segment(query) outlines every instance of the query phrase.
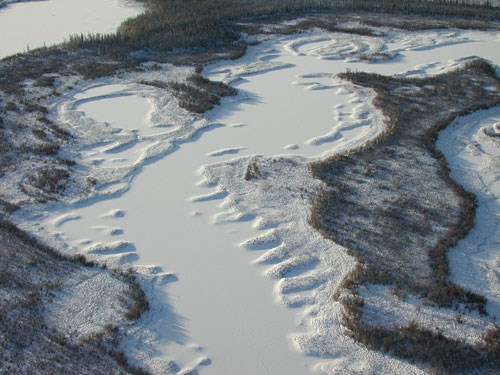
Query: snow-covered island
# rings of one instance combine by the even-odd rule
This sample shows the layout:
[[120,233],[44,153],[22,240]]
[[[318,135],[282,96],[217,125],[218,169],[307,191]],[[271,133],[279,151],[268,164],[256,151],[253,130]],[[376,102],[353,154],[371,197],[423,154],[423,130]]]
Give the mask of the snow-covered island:
[[[119,26],[122,45],[109,36],[72,37],[61,47],[46,48],[0,60],[0,120],[3,146],[0,178],[2,297],[0,328],[3,372],[48,371],[154,373],[244,374],[367,373],[402,374],[498,371],[498,327],[495,322],[500,316],[498,229],[499,91],[498,21],[494,13],[488,21],[350,13],[308,15],[306,2],[290,17],[270,8],[256,11],[279,15],[274,19],[244,17],[233,25],[236,36],[221,28],[220,44],[202,48],[208,39],[197,36],[166,53],[172,42],[153,35],[149,47],[138,48],[127,37],[135,25],[132,19]],[[209,17],[196,21],[212,31]],[[168,12],[190,12],[182,7]],[[212,12],[221,12],[216,1]]]

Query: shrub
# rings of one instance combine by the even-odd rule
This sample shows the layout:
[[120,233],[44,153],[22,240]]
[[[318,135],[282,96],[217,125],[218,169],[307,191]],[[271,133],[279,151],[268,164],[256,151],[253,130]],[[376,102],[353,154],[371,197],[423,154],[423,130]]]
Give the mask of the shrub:
[[69,178],[69,172],[65,169],[54,167],[47,167],[40,170],[29,176],[27,180],[30,185],[39,189],[46,193],[53,194],[57,193],[61,193],[65,188],[68,182]]
[[176,94],[179,99],[179,106],[191,112],[200,114],[212,109],[215,106],[220,104],[220,98],[227,96],[233,96],[237,94],[237,90],[221,82],[214,82],[196,74],[191,76],[187,79],[187,83],[170,82],[169,84]]
[[126,271],[119,269],[114,270],[114,272],[119,278],[125,281],[129,287],[121,298],[122,303],[126,306],[127,310],[124,315],[127,320],[132,321],[138,320],[143,313],[149,310],[150,306],[145,294],[140,285],[135,273],[131,268]]
[[258,167],[257,162],[254,160],[252,160],[248,165],[245,174],[244,178],[247,182],[248,181],[261,177],[260,171]]
[[55,81],[55,77],[54,76],[50,76],[42,75],[34,81],[35,86],[44,87],[52,87]]

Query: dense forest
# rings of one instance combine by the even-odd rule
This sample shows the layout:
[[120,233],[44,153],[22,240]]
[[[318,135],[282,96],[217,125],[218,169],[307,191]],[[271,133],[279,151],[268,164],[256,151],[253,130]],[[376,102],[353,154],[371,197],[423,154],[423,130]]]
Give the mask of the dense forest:
[[240,22],[276,17],[283,18],[296,14],[302,14],[318,12],[343,13],[354,12],[358,13],[369,12],[409,15],[420,15],[438,17],[458,17],[482,21],[500,20],[500,9],[492,6],[488,2],[480,6],[460,2],[456,0],[339,0],[335,1],[321,0],[287,0],[283,1],[231,0],[150,0],[147,4],[147,11],[138,17],[128,20],[122,24],[116,34],[104,35],[100,34],[72,36],[66,46],[72,49],[88,48],[96,50],[99,54],[121,59],[144,57],[167,52],[182,52],[204,48],[217,47],[237,43],[239,39]]

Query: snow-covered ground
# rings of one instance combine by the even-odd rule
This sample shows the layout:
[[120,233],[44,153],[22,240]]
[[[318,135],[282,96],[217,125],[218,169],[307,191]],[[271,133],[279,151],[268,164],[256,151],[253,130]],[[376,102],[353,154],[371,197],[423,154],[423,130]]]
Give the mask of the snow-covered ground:
[[[224,100],[223,105],[203,116],[194,116],[179,108],[171,92],[138,82],[184,80],[192,70],[164,65],[161,70],[127,73],[120,77],[80,83],[60,97],[47,101],[53,120],[70,126],[80,141],[78,148],[64,151],[82,165],[74,179],[91,177],[98,181],[95,190],[70,202],[46,205],[18,213],[17,222],[68,253],[83,253],[98,261],[136,267],[155,282],[144,283],[152,308],[136,326],[131,327],[123,343],[126,353],[158,373],[195,370],[203,374],[302,374],[317,371],[340,373],[352,371],[390,373],[421,373],[420,369],[405,362],[363,348],[343,335],[340,323],[340,305],[332,301],[332,292],[355,263],[342,248],[324,239],[307,224],[309,198],[322,184],[311,178],[307,165],[312,159],[356,147],[377,135],[384,128],[382,115],[371,104],[373,93],[337,79],[334,75],[347,69],[405,76],[436,74],[457,67],[474,54],[500,64],[498,33],[448,30],[419,32],[389,32],[385,38],[321,32],[271,38],[250,49],[243,59],[211,65],[204,71],[209,78],[225,80],[241,90],[237,97]],[[474,259],[466,256],[475,239],[451,261],[454,280],[471,286],[492,299],[492,311],[497,311],[499,290],[494,278],[498,273],[498,254],[493,244],[499,236],[495,234],[489,248]],[[84,326],[83,322],[54,306],[54,316],[65,322],[59,329]],[[460,271],[465,260],[476,273],[486,266],[492,276],[487,282],[474,275],[465,277]],[[496,229],[494,208],[480,209],[477,217]],[[361,56],[387,54],[393,58],[371,64],[360,61]],[[63,30],[61,37],[86,30]],[[54,43],[44,35],[39,45]],[[16,50],[3,52],[3,56],[20,51],[19,39]],[[7,13],[0,12],[0,29],[7,26],[1,19]],[[100,1],[100,13],[115,15],[120,12],[104,12]],[[92,32],[112,31],[91,27]],[[23,3],[8,8],[10,13]]]
[[457,119],[441,133],[437,144],[447,159],[453,177],[462,183],[465,189],[476,194],[478,205],[476,215],[475,226],[464,240],[460,241],[458,245],[450,251],[451,278],[454,282],[488,298],[488,311],[496,320],[500,319],[500,253],[499,249],[500,233],[499,219],[500,215],[500,137],[487,135],[495,133],[494,129],[500,122],[500,108],[496,107],[489,110],[481,111]]
[[0,33],[1,37],[0,50],[0,59],[10,55],[28,50],[60,43],[67,39],[70,35],[94,33],[112,33],[125,18],[135,16],[144,10],[137,2],[122,0],[46,0],[44,1],[17,2],[0,9]]

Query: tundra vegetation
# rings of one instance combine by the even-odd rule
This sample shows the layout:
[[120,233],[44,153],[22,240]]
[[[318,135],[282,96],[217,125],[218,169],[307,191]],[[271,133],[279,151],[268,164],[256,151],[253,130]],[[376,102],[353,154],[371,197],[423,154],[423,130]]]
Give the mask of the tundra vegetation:
[[[42,103],[47,97],[59,95],[61,77],[92,79],[131,69],[148,69],[141,63],[150,61],[184,64],[202,64],[219,59],[236,58],[244,54],[248,42],[241,38],[241,33],[277,32],[290,33],[317,27],[338,32],[341,22],[355,20],[363,26],[342,31],[371,35],[373,26],[388,26],[415,30],[441,27],[498,28],[500,10],[487,3],[480,6],[453,1],[397,0],[338,0],[263,1],[257,0],[150,0],[145,3],[147,12],[123,23],[114,35],[73,35],[63,45],[35,50],[0,60],[0,183],[21,170],[29,172],[18,181],[19,196],[0,195],[1,276],[0,369],[9,372],[84,372],[105,373],[142,372],[127,364],[123,353],[116,350],[121,328],[113,327],[78,344],[48,328],[43,321],[42,299],[58,288],[69,273],[88,266],[83,258],[68,258],[36,242],[8,222],[9,215],[22,206],[59,199],[86,188],[68,189],[76,163],[59,153],[62,148],[78,141],[64,125],[54,123]],[[427,340],[438,343],[441,338],[417,327],[408,327],[399,332],[366,325],[362,319],[362,300],[355,295],[356,286],[368,283],[393,283],[399,292],[425,296],[441,306],[462,303],[484,313],[484,299],[452,284],[447,280],[446,249],[465,234],[473,223],[474,199],[449,178],[444,160],[432,145],[436,132],[458,113],[494,104],[496,98],[481,89],[483,82],[497,82],[489,66],[479,62],[461,71],[427,80],[399,80],[360,73],[343,76],[358,84],[373,87],[379,94],[376,102],[389,118],[391,126],[385,135],[355,154],[345,155],[311,166],[317,177],[331,185],[314,203],[311,223],[328,236],[349,248],[361,263],[343,285],[353,293],[343,301],[347,311],[345,321],[353,336],[370,348],[391,350],[394,354],[433,364],[436,369],[450,370],[450,360],[443,365],[415,350]],[[199,70],[187,83],[169,83],[184,108],[200,114],[218,104],[221,97],[235,94],[231,88],[201,78]],[[120,297],[127,308],[126,317],[133,322],[149,305],[133,274],[119,270],[113,274],[129,285],[129,292]],[[485,347],[466,348],[458,353],[494,359],[490,363],[498,368],[499,333],[497,329],[484,336]],[[424,204],[404,178],[422,183],[415,174],[416,166],[437,177]],[[329,208],[343,207],[353,213],[352,217],[332,218],[322,204]],[[395,275],[389,260],[390,256],[407,274],[406,278]],[[448,341],[441,348],[443,358],[451,357],[449,348],[455,344]],[[259,171],[255,164],[244,177],[250,180],[259,176]],[[373,197],[371,211],[352,200],[367,201]],[[450,190],[450,194],[437,197],[435,191],[440,187]],[[284,26],[281,21],[299,17],[302,21]],[[390,228],[393,224],[402,236],[393,239]],[[383,246],[385,237],[396,240],[391,247]],[[416,90],[428,100],[420,100],[410,90]],[[365,228],[360,227],[361,217],[370,224]],[[412,231],[418,233],[413,241],[408,234]],[[331,176],[341,176],[338,182],[332,181]],[[476,366],[474,360],[463,368]],[[382,252],[377,259],[375,250]]]
[[[421,79],[400,79],[365,73],[345,73],[341,76],[357,85],[373,88],[377,94],[374,103],[388,118],[387,130],[372,141],[358,149],[311,164],[312,174],[326,183],[327,188],[313,200],[310,223],[328,238],[346,247],[358,262],[356,267],[344,281],[336,296],[344,305],[344,324],[351,336],[371,348],[389,351],[398,356],[430,364],[435,371],[450,373],[485,366],[500,369],[500,353],[498,344],[474,346],[446,338],[442,334],[429,331],[412,324],[406,327],[383,328],[373,326],[362,318],[363,299],[357,295],[356,289],[363,285],[378,284],[391,285],[396,295],[403,296],[411,294],[445,308],[461,307],[487,315],[485,298],[450,282],[447,251],[469,232],[474,223],[475,197],[450,177],[448,168],[443,156],[434,146],[438,132],[459,115],[500,104],[500,79],[496,76],[494,67],[482,60],[475,60],[463,68],[443,75]],[[496,329],[487,336],[499,335]]]
[[[129,364],[124,354],[116,347],[123,332],[118,326],[108,326],[101,332],[90,335],[83,340],[75,341],[45,323],[44,311],[45,301],[53,298],[55,292],[60,291],[65,280],[86,270],[103,271],[96,265],[87,261],[83,256],[73,257],[64,256],[54,250],[40,243],[5,220],[0,220],[0,294],[2,303],[0,305],[0,350],[1,356],[0,373],[80,373],[85,372],[113,374],[142,374],[144,371]],[[126,318],[133,322],[147,306],[144,295],[133,273],[108,271],[111,277],[126,283],[125,294],[112,297],[118,300],[122,299]]]

